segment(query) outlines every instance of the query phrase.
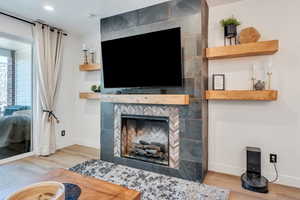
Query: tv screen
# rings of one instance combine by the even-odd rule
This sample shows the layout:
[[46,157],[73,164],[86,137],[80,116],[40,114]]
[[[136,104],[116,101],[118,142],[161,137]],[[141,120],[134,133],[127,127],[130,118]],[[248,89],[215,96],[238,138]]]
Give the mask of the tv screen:
[[180,27],[172,29],[150,33],[102,42],[103,70],[104,88],[129,88],[138,87],[157,88],[178,87],[182,87],[182,78],[181,49],[181,40]]

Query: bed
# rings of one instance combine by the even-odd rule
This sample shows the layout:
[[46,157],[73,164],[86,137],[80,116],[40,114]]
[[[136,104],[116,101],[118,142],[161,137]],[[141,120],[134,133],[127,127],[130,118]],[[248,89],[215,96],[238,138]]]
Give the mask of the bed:
[[8,147],[13,146],[13,145],[23,143],[27,145],[21,147],[25,149],[17,149],[21,151],[27,152],[30,150],[31,130],[31,110],[19,110],[13,112],[8,115],[7,115],[0,117],[0,148]]

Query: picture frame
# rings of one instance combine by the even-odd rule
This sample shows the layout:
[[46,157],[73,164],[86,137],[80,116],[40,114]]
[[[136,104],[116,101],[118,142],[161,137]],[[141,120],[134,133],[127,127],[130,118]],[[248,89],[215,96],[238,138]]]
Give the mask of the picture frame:
[[213,90],[225,90],[225,74],[213,74],[213,85],[212,83]]

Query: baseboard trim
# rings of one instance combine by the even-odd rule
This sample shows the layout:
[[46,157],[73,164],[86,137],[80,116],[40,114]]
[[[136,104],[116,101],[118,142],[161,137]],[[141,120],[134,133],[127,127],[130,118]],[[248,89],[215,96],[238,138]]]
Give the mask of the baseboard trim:
[[[241,176],[242,173],[245,172],[245,169],[236,167],[234,166],[217,163],[209,163],[209,169],[207,170],[212,171],[227,174],[237,176]],[[278,184],[285,185],[287,186],[300,188],[300,177],[295,177],[287,175],[284,175],[279,173],[279,177],[277,182],[275,183]],[[262,174],[265,176],[270,180],[272,180],[274,176],[275,172],[266,171]]]
[[0,160],[0,165],[1,165],[11,162],[21,159],[35,155],[34,152],[27,152],[29,153],[24,153],[20,155],[15,156],[5,159]]
[[77,138],[73,140],[75,144],[76,144],[89,147],[99,149],[100,147],[100,141],[99,143],[97,142],[91,142]]

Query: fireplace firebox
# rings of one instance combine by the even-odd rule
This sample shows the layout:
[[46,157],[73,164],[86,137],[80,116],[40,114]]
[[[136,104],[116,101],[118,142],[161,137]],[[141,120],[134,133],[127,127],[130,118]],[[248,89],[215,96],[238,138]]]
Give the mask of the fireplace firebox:
[[148,116],[130,115],[121,115],[121,156],[127,158],[140,160],[142,161],[154,163],[162,165],[169,166],[169,118],[167,117]]

